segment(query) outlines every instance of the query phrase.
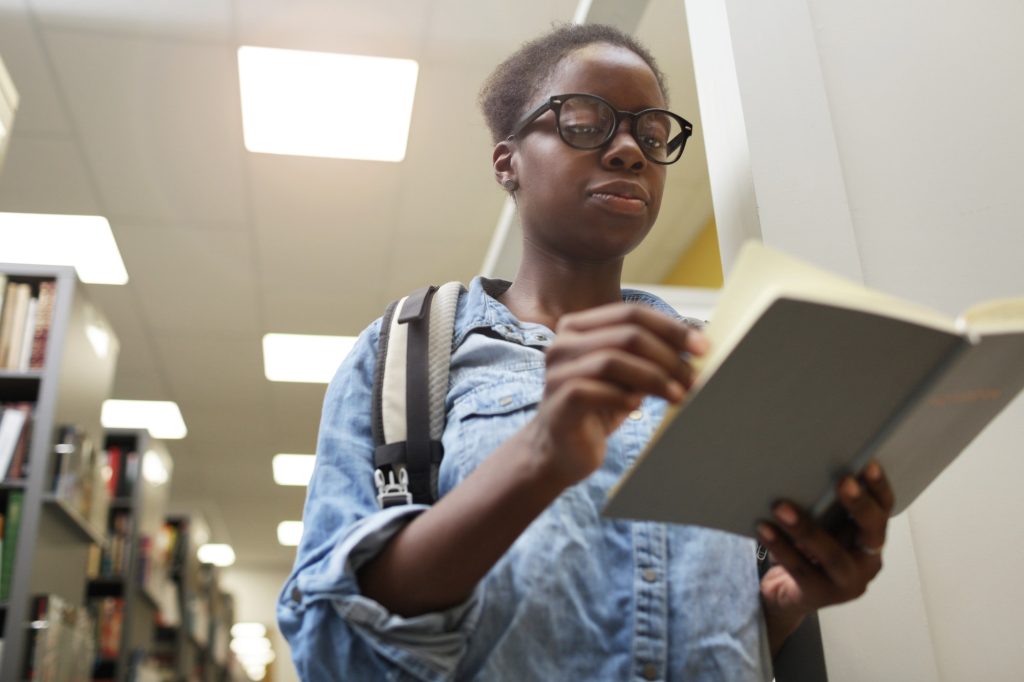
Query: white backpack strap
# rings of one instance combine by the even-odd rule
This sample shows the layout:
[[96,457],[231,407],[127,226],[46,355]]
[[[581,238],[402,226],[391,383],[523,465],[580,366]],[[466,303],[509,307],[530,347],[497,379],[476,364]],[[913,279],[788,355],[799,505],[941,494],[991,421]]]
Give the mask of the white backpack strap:
[[443,453],[441,442],[446,416],[445,407],[455,314],[462,284],[451,281],[441,287],[425,287],[390,305],[383,320],[374,389],[374,413],[375,465],[380,475],[375,477],[382,506],[413,502],[433,503],[437,493],[437,473]]

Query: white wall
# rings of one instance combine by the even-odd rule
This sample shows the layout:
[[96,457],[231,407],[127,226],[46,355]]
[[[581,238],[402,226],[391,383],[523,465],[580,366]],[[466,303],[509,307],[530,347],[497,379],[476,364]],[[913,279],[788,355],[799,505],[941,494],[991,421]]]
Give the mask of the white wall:
[[235,622],[258,622],[267,626],[270,639],[277,657],[272,667],[272,675],[268,675],[265,682],[298,682],[298,675],[291,661],[290,652],[287,643],[277,629],[275,608],[277,597],[288,575],[287,570],[263,570],[232,567],[221,571],[221,585],[223,590],[235,595]]
[[[1024,68],[1024,4],[1016,0],[965,2],[798,0],[687,0],[686,5],[725,269],[742,237],[751,235],[878,288],[955,313],[980,298],[1024,294]],[[1024,674],[1024,648],[1019,641],[1019,618],[1024,609],[1024,545],[1015,520],[1024,514],[1024,497],[1016,492],[1016,482],[1024,479],[1024,401],[1018,400],[953,464],[907,513],[893,520],[883,573],[862,601],[821,613],[830,680],[1020,680]]]

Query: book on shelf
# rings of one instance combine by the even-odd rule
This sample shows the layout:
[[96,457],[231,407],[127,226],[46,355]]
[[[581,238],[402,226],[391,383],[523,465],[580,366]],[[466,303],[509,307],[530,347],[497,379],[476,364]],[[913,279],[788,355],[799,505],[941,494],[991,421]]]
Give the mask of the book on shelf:
[[28,368],[34,370],[41,370],[45,365],[47,345],[52,324],[53,312],[56,294],[56,280],[43,280],[39,285],[38,304],[36,310],[34,328],[30,351],[28,355]]
[[50,488],[56,497],[66,502],[85,517],[94,527],[101,528],[105,525],[106,509],[108,505],[103,477],[104,457],[94,446],[92,439],[78,427],[71,425],[62,425],[58,430],[58,435],[55,444],[50,483]]
[[101,659],[116,659],[120,653],[124,615],[124,599],[120,597],[95,597],[89,600],[89,607],[96,625],[95,643],[97,657]]
[[31,416],[34,404],[26,402],[8,403],[0,405],[0,478],[21,478],[31,430]]
[[45,363],[45,353],[51,325],[56,291],[56,280],[41,280],[34,284],[23,281],[11,281],[5,276],[0,281],[0,363],[0,369],[22,371],[42,369]]
[[10,595],[10,589],[20,525],[23,500],[23,492],[19,490],[12,490],[8,492],[5,519],[4,541],[0,558],[0,601],[6,601]]
[[710,343],[709,353],[694,360],[696,383],[683,403],[669,409],[650,444],[611,491],[604,513],[611,516],[693,524],[754,536],[757,520],[771,517],[771,507],[781,499],[791,500],[822,519],[836,506],[835,487],[844,475],[858,473],[872,458],[880,461],[896,494],[895,514],[906,508],[1024,387],[1024,298],[984,302],[969,309],[957,319],[854,283],[757,244],[745,245],[705,330]]
[[94,626],[87,610],[73,605],[57,595],[48,594],[33,597],[31,611],[33,622],[28,641],[28,653],[26,657],[24,679],[42,682],[64,680],[90,680],[95,649]]

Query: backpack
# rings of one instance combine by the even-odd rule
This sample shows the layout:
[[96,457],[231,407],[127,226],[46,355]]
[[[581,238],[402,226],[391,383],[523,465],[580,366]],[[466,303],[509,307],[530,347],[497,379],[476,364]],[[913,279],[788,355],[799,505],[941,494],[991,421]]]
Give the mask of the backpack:
[[[378,502],[381,508],[413,503],[432,504],[437,500],[438,471],[444,454],[441,441],[446,419],[445,407],[456,307],[464,286],[458,282],[448,282],[440,287],[432,286],[423,287],[389,305],[383,316],[377,353],[372,399],[372,430],[374,442],[374,474]],[[811,613],[790,637],[774,661],[775,681],[780,682],[809,682],[827,679],[818,615]],[[770,566],[765,548],[757,544],[758,574],[761,578]]]

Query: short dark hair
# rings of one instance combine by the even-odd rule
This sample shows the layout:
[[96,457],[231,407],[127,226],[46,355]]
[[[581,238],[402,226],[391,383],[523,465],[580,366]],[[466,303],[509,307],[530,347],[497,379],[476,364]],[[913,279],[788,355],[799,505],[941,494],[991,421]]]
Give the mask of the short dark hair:
[[495,143],[506,138],[537,95],[537,89],[567,55],[590,44],[603,43],[627,49],[638,55],[650,67],[667,102],[668,94],[664,76],[650,52],[633,37],[612,26],[597,24],[568,24],[557,26],[548,33],[523,44],[518,50],[496,67],[484,84],[479,95],[479,103]]

